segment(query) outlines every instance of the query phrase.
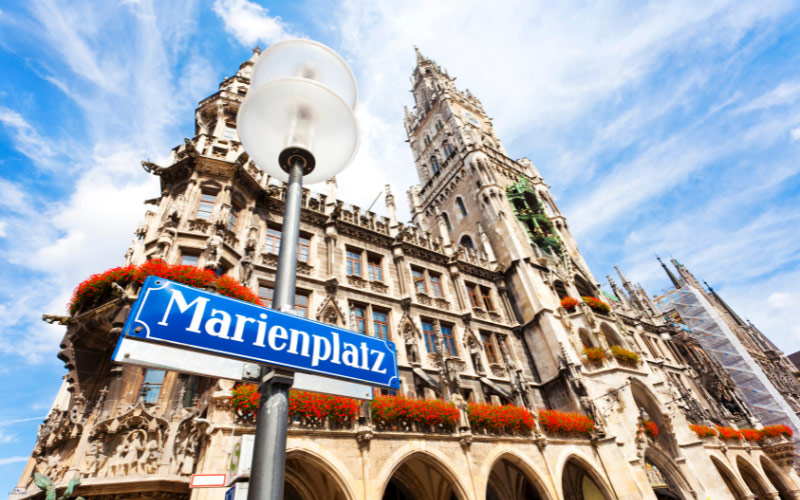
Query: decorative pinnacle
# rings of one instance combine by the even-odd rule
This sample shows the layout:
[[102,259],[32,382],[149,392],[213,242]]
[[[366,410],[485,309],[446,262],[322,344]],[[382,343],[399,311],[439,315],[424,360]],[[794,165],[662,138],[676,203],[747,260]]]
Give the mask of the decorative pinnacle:
[[414,45],[415,55],[416,53],[417,64],[420,64],[428,60],[424,57],[416,45]]

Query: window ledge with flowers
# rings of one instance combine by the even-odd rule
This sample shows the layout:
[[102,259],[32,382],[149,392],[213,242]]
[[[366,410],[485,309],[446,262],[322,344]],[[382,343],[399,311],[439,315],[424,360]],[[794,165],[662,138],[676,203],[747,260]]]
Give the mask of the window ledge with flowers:
[[565,309],[568,313],[572,313],[576,310],[579,303],[577,299],[569,296],[562,298],[560,302],[560,306]]
[[642,419],[639,423],[639,429],[646,435],[654,440],[658,437],[659,433],[659,429],[656,423],[652,421]]
[[582,296],[581,298],[594,312],[606,315],[610,314],[610,306],[606,303],[594,297],[588,296]]
[[[360,404],[358,400],[339,396],[332,396],[292,390],[289,396],[289,416],[290,424],[305,428],[327,429],[329,430],[352,429],[354,423],[357,419]],[[240,422],[255,423],[260,401],[260,395],[255,384],[240,384],[233,389],[229,402]]]
[[541,428],[548,434],[561,437],[569,437],[590,438],[593,432],[595,425],[593,420],[588,416],[573,412],[564,412],[557,410],[540,410],[538,414],[538,420]]
[[124,288],[132,284],[141,285],[148,276],[156,276],[197,288],[203,288],[214,287],[219,294],[260,305],[262,305],[257,296],[249,289],[241,285],[234,279],[228,276],[217,277],[212,270],[189,265],[172,265],[158,259],[154,259],[140,265],[135,265],[113,268],[102,273],[93,275],[76,287],[71,298],[68,308],[70,315],[74,316],[94,308],[115,298],[113,288],[114,283]]
[[469,403],[467,409],[471,429],[473,433],[493,435],[513,435],[530,436],[535,424],[535,420],[532,414],[527,408],[509,405],[500,406],[484,403]]
[[639,364],[640,358],[639,354],[629,350],[625,349],[618,345],[610,346],[611,353],[616,360],[622,363],[634,366],[636,366]]
[[606,352],[604,348],[600,347],[595,348],[593,347],[583,346],[583,353],[586,358],[591,365],[598,366],[602,365],[606,357]]

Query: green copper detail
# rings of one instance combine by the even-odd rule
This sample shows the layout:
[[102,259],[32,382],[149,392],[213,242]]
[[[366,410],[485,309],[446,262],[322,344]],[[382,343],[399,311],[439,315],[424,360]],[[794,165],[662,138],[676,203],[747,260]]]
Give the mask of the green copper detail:
[[516,217],[520,221],[528,236],[531,243],[546,253],[560,255],[563,248],[562,243],[551,220],[545,213],[544,207],[535,190],[526,177],[519,176],[517,182],[507,187],[506,194]]

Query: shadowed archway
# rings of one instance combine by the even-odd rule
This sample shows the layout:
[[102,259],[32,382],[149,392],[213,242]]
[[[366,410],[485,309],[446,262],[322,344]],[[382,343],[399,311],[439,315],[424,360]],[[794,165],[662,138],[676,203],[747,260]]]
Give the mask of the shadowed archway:
[[737,465],[741,476],[745,484],[752,494],[755,495],[756,500],[771,500],[770,489],[765,479],[755,468],[754,466],[741,457],[737,458]]
[[712,456],[711,460],[720,475],[724,481],[729,491],[736,500],[743,500],[749,497],[749,493],[745,491],[745,487],[741,484],[732,472],[718,459]]
[[456,474],[431,455],[423,452],[416,452],[405,458],[394,470],[384,489],[382,500],[466,500],[467,496],[458,481]]
[[614,498],[597,473],[587,464],[582,460],[577,457],[573,456],[565,464],[562,474],[562,488],[564,500],[610,500]]
[[517,457],[511,454],[504,454],[493,465],[487,482],[485,500],[549,500],[541,480],[532,470]]
[[305,451],[290,451],[287,455],[286,464],[284,500],[352,500],[352,494],[348,486],[335,469],[331,465],[321,458]]
[[760,461],[766,476],[769,481],[778,492],[781,500],[791,500],[795,498],[792,492],[793,489],[790,481],[781,470],[773,461],[766,457],[762,456]]

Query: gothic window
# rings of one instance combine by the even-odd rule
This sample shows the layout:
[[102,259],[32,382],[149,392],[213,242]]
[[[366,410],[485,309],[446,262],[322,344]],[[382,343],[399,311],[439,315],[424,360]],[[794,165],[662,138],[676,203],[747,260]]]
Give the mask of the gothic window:
[[467,215],[467,211],[464,203],[462,198],[460,196],[456,198],[455,203],[458,210],[458,214],[463,218]]
[[454,154],[454,150],[448,141],[443,144],[444,155],[445,153],[445,158],[449,158]]
[[474,250],[474,245],[472,239],[469,235],[463,235],[458,243],[462,246],[469,249]]
[[452,226],[448,215],[446,212],[442,212],[442,215],[446,225],[448,231],[452,231]]
[[433,297],[437,298],[441,298],[444,296],[441,281],[441,275],[437,273],[429,272],[428,274],[431,287],[431,293]]
[[[282,232],[280,229],[273,227],[268,227],[265,242],[264,253],[279,255],[280,244]],[[298,241],[298,261],[308,263],[310,254],[310,238],[301,234]]]
[[412,268],[411,269],[412,280],[414,284],[414,288],[416,289],[417,293],[423,294],[427,294],[427,287],[424,272],[421,268]]
[[204,192],[201,196],[195,216],[198,219],[210,220],[216,200],[216,193]]
[[457,351],[454,337],[452,327],[451,325],[440,324],[440,328],[442,335],[443,340],[446,350],[450,356],[457,356]]
[[481,299],[487,311],[494,311],[495,309],[491,296],[491,290],[489,287],[481,286],[479,288]]
[[181,257],[181,265],[186,265],[197,266],[199,259],[199,254],[195,254],[187,253],[182,252]]
[[389,333],[389,327],[388,312],[373,309],[372,317],[373,321],[373,326],[374,336],[379,338],[383,340],[390,340]]
[[148,369],[145,370],[139,392],[139,398],[143,400],[146,403],[155,403],[158,401],[166,371],[161,369]]
[[383,282],[383,274],[382,270],[381,257],[377,255],[370,254],[367,258],[368,266],[368,280],[373,281]]
[[426,347],[427,353],[436,353],[437,349],[435,333],[434,329],[433,322],[428,320],[422,320],[422,329]]
[[429,146],[431,142],[431,140],[427,133],[426,135],[425,133],[424,139],[424,143],[425,147]]
[[481,308],[481,302],[478,287],[475,283],[465,282],[465,286],[470,300],[471,306],[474,308]]
[[240,208],[236,204],[232,204],[230,208],[229,215],[229,219],[227,222],[227,230],[234,232],[236,229],[240,211]]
[[350,312],[352,323],[352,328],[356,331],[360,333],[365,335],[367,334],[366,323],[366,309],[363,305],[351,303],[350,308]]
[[[296,291],[294,308],[297,312],[297,315],[304,317],[308,317],[309,298],[310,294],[308,292],[300,291]],[[272,308],[272,306],[274,291],[273,287],[264,285],[259,285],[258,297],[267,308]]]
[[435,156],[431,156],[431,161],[430,161],[433,174],[434,175],[438,174],[438,173],[440,169],[441,168],[438,160],[436,156],[434,155]]
[[236,126],[234,123],[226,122],[224,131],[223,138],[227,140],[236,140]]
[[441,130],[443,128],[443,124],[441,120],[437,120],[436,127],[437,132]]
[[494,343],[493,336],[491,333],[481,331],[480,336],[482,345],[487,357],[488,362],[491,364],[498,364],[498,358]]

